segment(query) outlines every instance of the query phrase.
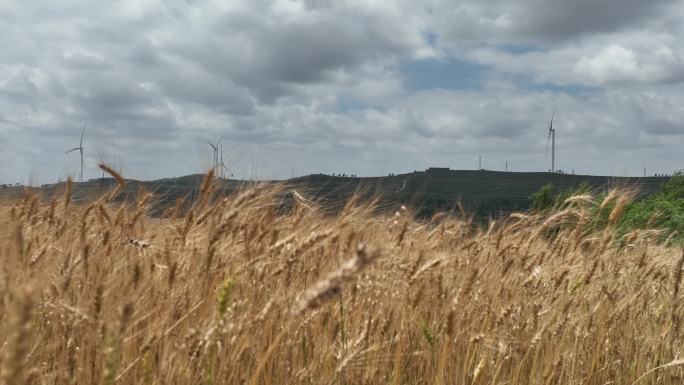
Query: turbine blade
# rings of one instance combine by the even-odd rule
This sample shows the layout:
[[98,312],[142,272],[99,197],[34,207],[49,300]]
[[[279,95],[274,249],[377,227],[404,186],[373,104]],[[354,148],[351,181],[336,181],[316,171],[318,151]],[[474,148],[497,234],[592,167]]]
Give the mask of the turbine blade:
[[82,130],[82,135],[80,141],[80,145],[82,148],[83,142],[84,134],[86,127],[87,123],[85,123]]
[[68,153],[75,151],[80,149],[80,147],[75,147],[77,148],[74,148],[65,152],[65,154]]
[[212,143],[208,140],[207,139],[207,143],[215,150],[217,150],[217,147]]

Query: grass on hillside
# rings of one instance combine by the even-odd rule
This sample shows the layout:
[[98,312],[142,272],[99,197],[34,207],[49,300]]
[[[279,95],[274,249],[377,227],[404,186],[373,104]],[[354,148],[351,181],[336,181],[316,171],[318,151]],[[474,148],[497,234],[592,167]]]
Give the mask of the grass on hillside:
[[[293,192],[294,206],[282,207],[283,191],[272,187],[255,188],[224,199],[214,196],[210,177],[202,186],[202,196],[188,212],[170,211],[164,220],[144,216],[154,197],[142,192],[137,202],[117,206],[110,203],[120,188],[85,206],[71,205],[69,183],[64,195],[44,204],[31,194],[10,207],[0,208],[0,374],[3,384],[532,384],[681,384],[684,378],[681,281],[684,256],[681,249],[665,247],[653,231],[635,231],[620,236],[617,227],[628,201],[611,192],[602,202],[587,194],[570,197],[556,210],[542,214],[517,214],[479,229],[467,218],[437,214],[429,220],[415,220],[410,211],[399,207],[393,216],[373,214],[372,207],[352,199],[338,216],[326,216],[307,198]],[[599,226],[590,223],[593,211],[605,212],[608,220]]]

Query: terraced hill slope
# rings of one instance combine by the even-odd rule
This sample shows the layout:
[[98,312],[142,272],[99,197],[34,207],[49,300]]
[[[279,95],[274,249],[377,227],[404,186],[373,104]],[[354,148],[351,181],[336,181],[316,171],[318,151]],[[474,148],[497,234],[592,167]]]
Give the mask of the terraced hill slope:
[[[260,183],[284,183],[288,188],[283,191],[286,196],[293,189],[307,198],[321,203],[332,211],[339,209],[349,197],[357,193],[368,199],[377,197],[380,210],[394,210],[402,204],[414,207],[420,214],[428,215],[435,211],[452,209],[460,202],[465,209],[482,217],[529,209],[529,196],[546,184],[551,183],[559,190],[572,189],[584,182],[599,190],[614,187],[626,187],[636,189],[642,196],[657,192],[668,177],[617,177],[578,175],[538,172],[521,173],[478,170],[452,170],[445,168],[431,168],[424,171],[385,177],[344,177],[316,174],[284,181],[268,181]],[[153,214],[160,214],[179,199],[187,198],[191,200],[196,196],[205,175],[197,174],[176,178],[170,178],[152,181],[129,180],[120,200],[133,195],[142,189],[153,193]],[[110,177],[74,184],[74,202],[86,202],[111,188],[115,182]],[[229,194],[257,182],[237,180],[216,180],[216,186],[221,193]],[[42,186],[38,191],[46,197],[61,193],[64,187],[63,183]],[[16,188],[0,189],[0,197],[20,196],[24,190]]]
[[425,171],[386,177],[368,178],[348,178],[323,175],[313,175],[289,181],[292,185],[299,185],[307,189],[308,193],[330,203],[341,201],[355,191],[362,191],[369,195],[378,194],[382,205],[391,206],[399,204],[409,204],[427,216],[435,210],[450,209],[460,202],[466,210],[476,212],[479,217],[529,209],[529,197],[547,183],[551,183],[560,191],[572,189],[583,183],[588,184],[598,191],[614,187],[634,188],[642,196],[657,192],[668,177],[617,177],[576,175],[542,172],[528,172],[530,173],[468,170],[452,170],[444,168],[432,168]]

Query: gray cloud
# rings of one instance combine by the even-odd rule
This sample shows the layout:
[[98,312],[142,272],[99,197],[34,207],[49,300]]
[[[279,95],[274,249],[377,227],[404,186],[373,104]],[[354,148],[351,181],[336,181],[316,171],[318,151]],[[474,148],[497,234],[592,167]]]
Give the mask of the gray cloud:
[[556,0],[528,0],[515,2],[498,0],[484,2],[467,0],[454,3],[438,1],[434,1],[432,15],[437,21],[435,25],[439,35],[443,36],[447,44],[473,43],[478,44],[482,42],[518,44],[550,44],[600,34],[611,33],[642,28],[648,25],[660,29],[668,28],[668,20],[673,19],[672,9],[682,4],[676,0],[641,1],[637,0],[578,0],[574,1]]
[[521,33],[529,38],[534,38],[540,36],[545,39],[566,39],[598,33],[608,33],[622,30],[642,27],[646,22],[663,15],[668,10],[668,6],[679,3],[677,0],[658,0],[652,1],[630,0],[584,0],[562,1],[535,0],[527,2],[526,7],[517,9],[514,17],[522,22],[515,28]]
[[207,29],[193,29],[182,35],[161,43],[164,48],[182,59],[199,65],[210,73],[230,78],[237,84],[248,88],[264,102],[271,103],[278,97],[294,92],[293,85],[330,82],[337,73],[351,72],[366,62],[394,57],[418,55],[427,46],[418,31],[402,28],[401,15],[389,17],[361,8],[330,7],[312,9],[308,12],[296,9],[275,11],[270,5],[257,2],[253,7],[207,19]]

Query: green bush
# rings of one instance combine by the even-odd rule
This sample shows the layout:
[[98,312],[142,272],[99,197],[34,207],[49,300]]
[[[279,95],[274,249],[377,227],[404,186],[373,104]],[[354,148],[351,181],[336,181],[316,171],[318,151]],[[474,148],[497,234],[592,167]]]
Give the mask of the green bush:
[[[618,223],[619,234],[623,235],[634,230],[658,229],[663,231],[661,237],[663,241],[669,239],[673,243],[684,244],[684,172],[680,171],[673,174],[672,178],[663,185],[660,192],[629,204]],[[546,211],[560,208],[565,200],[571,196],[590,193],[592,189],[590,185],[583,183],[574,189],[560,192],[555,191],[554,186],[550,184],[545,185],[530,197],[530,209],[538,211]],[[594,228],[602,228],[608,224],[608,217],[615,203],[606,205],[601,211],[597,206],[592,209],[590,215],[595,218],[591,223]],[[600,195],[595,199],[599,202],[603,201],[604,197]]]
[[538,211],[544,211],[553,208],[555,201],[556,203],[557,198],[555,194],[554,187],[553,183],[548,183],[542,187],[530,197],[530,205],[531,209]]
[[672,243],[684,243],[684,175],[681,171],[674,174],[672,178],[664,184],[660,193],[655,194],[640,201],[631,203],[626,210],[620,221],[619,226],[621,232],[626,233],[633,230],[640,229],[660,229],[664,231],[662,238],[666,239],[672,236]]
[[664,184],[663,189],[663,194],[669,199],[684,199],[684,171],[679,171],[675,172],[670,180]]
[[551,182],[543,186],[536,192],[530,196],[530,209],[538,211],[544,211],[554,209],[559,209],[567,199],[573,196],[591,193],[593,189],[591,185],[585,181],[582,181],[581,183],[573,188],[557,192],[555,187]]

